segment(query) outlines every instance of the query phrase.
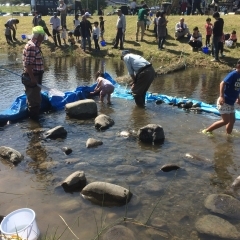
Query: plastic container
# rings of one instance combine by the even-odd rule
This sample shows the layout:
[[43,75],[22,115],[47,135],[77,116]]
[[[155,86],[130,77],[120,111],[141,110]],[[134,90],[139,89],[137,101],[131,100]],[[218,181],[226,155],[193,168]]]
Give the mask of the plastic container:
[[209,52],[209,51],[208,47],[203,47],[202,50],[203,53],[208,54]]
[[2,234],[2,240],[15,239],[16,237],[16,240],[18,235],[19,239],[36,240],[37,240],[40,234],[37,224],[35,220],[35,212],[31,209],[27,208],[23,208],[14,211],[7,215],[2,221],[0,226],[0,230]]
[[25,34],[22,34],[21,37],[24,41],[27,37]]
[[100,43],[102,47],[106,46],[106,42],[104,41],[100,41]]

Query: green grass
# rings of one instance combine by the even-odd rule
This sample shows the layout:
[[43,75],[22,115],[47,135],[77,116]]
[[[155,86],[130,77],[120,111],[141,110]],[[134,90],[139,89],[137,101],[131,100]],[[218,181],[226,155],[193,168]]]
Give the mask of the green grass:
[[10,13],[17,12],[21,12],[21,13],[25,12],[30,13],[31,11],[31,10],[30,6],[24,7],[26,6],[20,7],[22,6],[10,6],[8,7],[4,6],[0,6],[0,13],[3,12]]
[[[148,60],[153,59],[154,62],[159,64],[159,66],[166,65],[173,65],[179,62],[181,55],[181,61],[185,61],[187,65],[196,66],[207,68],[231,69],[235,64],[239,57],[238,48],[225,48],[224,51],[225,57],[223,58],[221,63],[213,63],[209,61],[213,58],[212,57],[201,52],[192,52],[191,48],[188,44],[187,39],[180,41],[176,41],[174,38],[174,33],[175,25],[179,20],[180,16],[169,16],[168,19],[169,22],[167,27],[169,35],[166,41],[166,50],[162,51],[158,51],[157,43],[156,43],[153,31],[153,25],[150,25],[150,30],[145,32],[144,42],[136,43],[135,38],[137,16],[126,16],[127,25],[126,34],[126,40],[123,47],[130,50],[134,53],[142,55]],[[116,27],[117,15],[111,16],[104,16],[105,22],[105,39],[107,43],[107,47],[102,47],[100,52],[85,53],[80,49],[78,44],[72,52],[67,49],[54,48],[53,40],[51,39],[42,44],[42,50],[45,56],[64,56],[68,55],[79,56],[87,56],[111,58],[115,57],[119,58],[120,54],[120,51],[116,49],[112,49],[113,43],[116,33]],[[8,45],[5,41],[5,36],[1,34],[0,38],[1,48],[10,52],[17,52],[21,53],[26,42],[21,41],[21,34],[31,34],[32,24],[31,26],[32,17],[28,16],[26,17],[19,17],[20,22],[18,25],[17,36],[20,41],[13,45]],[[195,26],[198,26],[203,37],[203,45],[205,41],[205,28],[204,30],[205,21],[208,16],[185,16],[185,21],[188,25],[191,32]],[[238,23],[240,19],[240,15],[225,15],[223,18],[225,22],[224,29],[224,33],[229,33],[235,28],[238,34]],[[67,25],[70,30],[73,30],[73,16],[67,16]],[[0,17],[0,26],[3,26],[8,17]],[[48,25],[50,16],[44,16],[43,18]],[[92,22],[98,20],[98,16],[93,16],[93,18],[88,20]],[[49,25],[47,26],[51,29]]]

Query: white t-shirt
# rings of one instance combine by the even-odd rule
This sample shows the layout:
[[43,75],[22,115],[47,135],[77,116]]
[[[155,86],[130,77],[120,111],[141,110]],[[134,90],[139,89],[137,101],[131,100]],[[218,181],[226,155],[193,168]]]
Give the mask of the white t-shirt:
[[67,33],[66,29],[62,29],[61,38],[63,39],[67,39]]

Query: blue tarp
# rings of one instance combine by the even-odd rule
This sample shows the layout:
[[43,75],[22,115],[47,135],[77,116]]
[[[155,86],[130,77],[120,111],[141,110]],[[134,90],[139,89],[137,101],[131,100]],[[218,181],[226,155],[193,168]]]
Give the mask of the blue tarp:
[[[90,97],[90,92],[92,92],[96,86],[96,83],[91,86],[82,86],[78,87],[73,91],[65,92],[65,97],[55,96],[49,97],[47,93],[45,92],[42,93],[42,101],[41,110],[44,111],[51,109],[54,110],[63,110],[66,104],[69,103],[88,98]],[[9,109],[0,112],[0,122],[15,121],[24,118],[28,116],[26,99],[26,95],[24,94],[17,98]],[[220,115],[215,105],[211,105],[200,101],[182,98],[178,98],[160,94],[156,95],[150,94],[152,93],[147,93],[146,100],[151,101],[161,100],[168,104],[172,103],[173,104],[177,104],[180,102],[184,102],[191,101],[194,103],[198,103],[203,111]],[[132,100],[133,97],[127,88],[122,86],[115,82],[109,74],[105,72],[105,78],[109,80],[114,84],[115,88],[114,93],[111,95],[114,97]],[[240,120],[240,111],[236,111],[236,119]]]

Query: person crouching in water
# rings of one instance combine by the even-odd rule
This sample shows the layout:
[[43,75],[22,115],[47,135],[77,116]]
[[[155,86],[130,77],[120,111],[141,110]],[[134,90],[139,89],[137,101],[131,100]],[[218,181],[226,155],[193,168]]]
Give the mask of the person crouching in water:
[[220,93],[219,97],[217,101],[217,107],[221,116],[221,120],[217,121],[207,128],[202,131],[202,133],[211,135],[213,130],[217,129],[225,125],[226,127],[226,132],[227,134],[231,134],[235,121],[235,111],[234,104],[235,102],[239,104],[240,106],[240,95],[239,97],[240,91],[240,61],[239,59],[236,66],[236,70],[233,71],[228,74],[220,84]]
[[192,50],[201,48],[202,46],[202,36],[200,32],[199,31],[198,27],[196,27],[193,29],[193,33],[190,39],[189,44],[192,48]]
[[104,74],[99,71],[96,75],[97,79],[97,84],[94,90],[95,91],[90,93],[90,94],[94,94],[100,92],[100,102],[104,103],[104,98],[107,94],[107,104],[111,105],[111,95],[114,91],[114,85],[108,80],[104,78]]

